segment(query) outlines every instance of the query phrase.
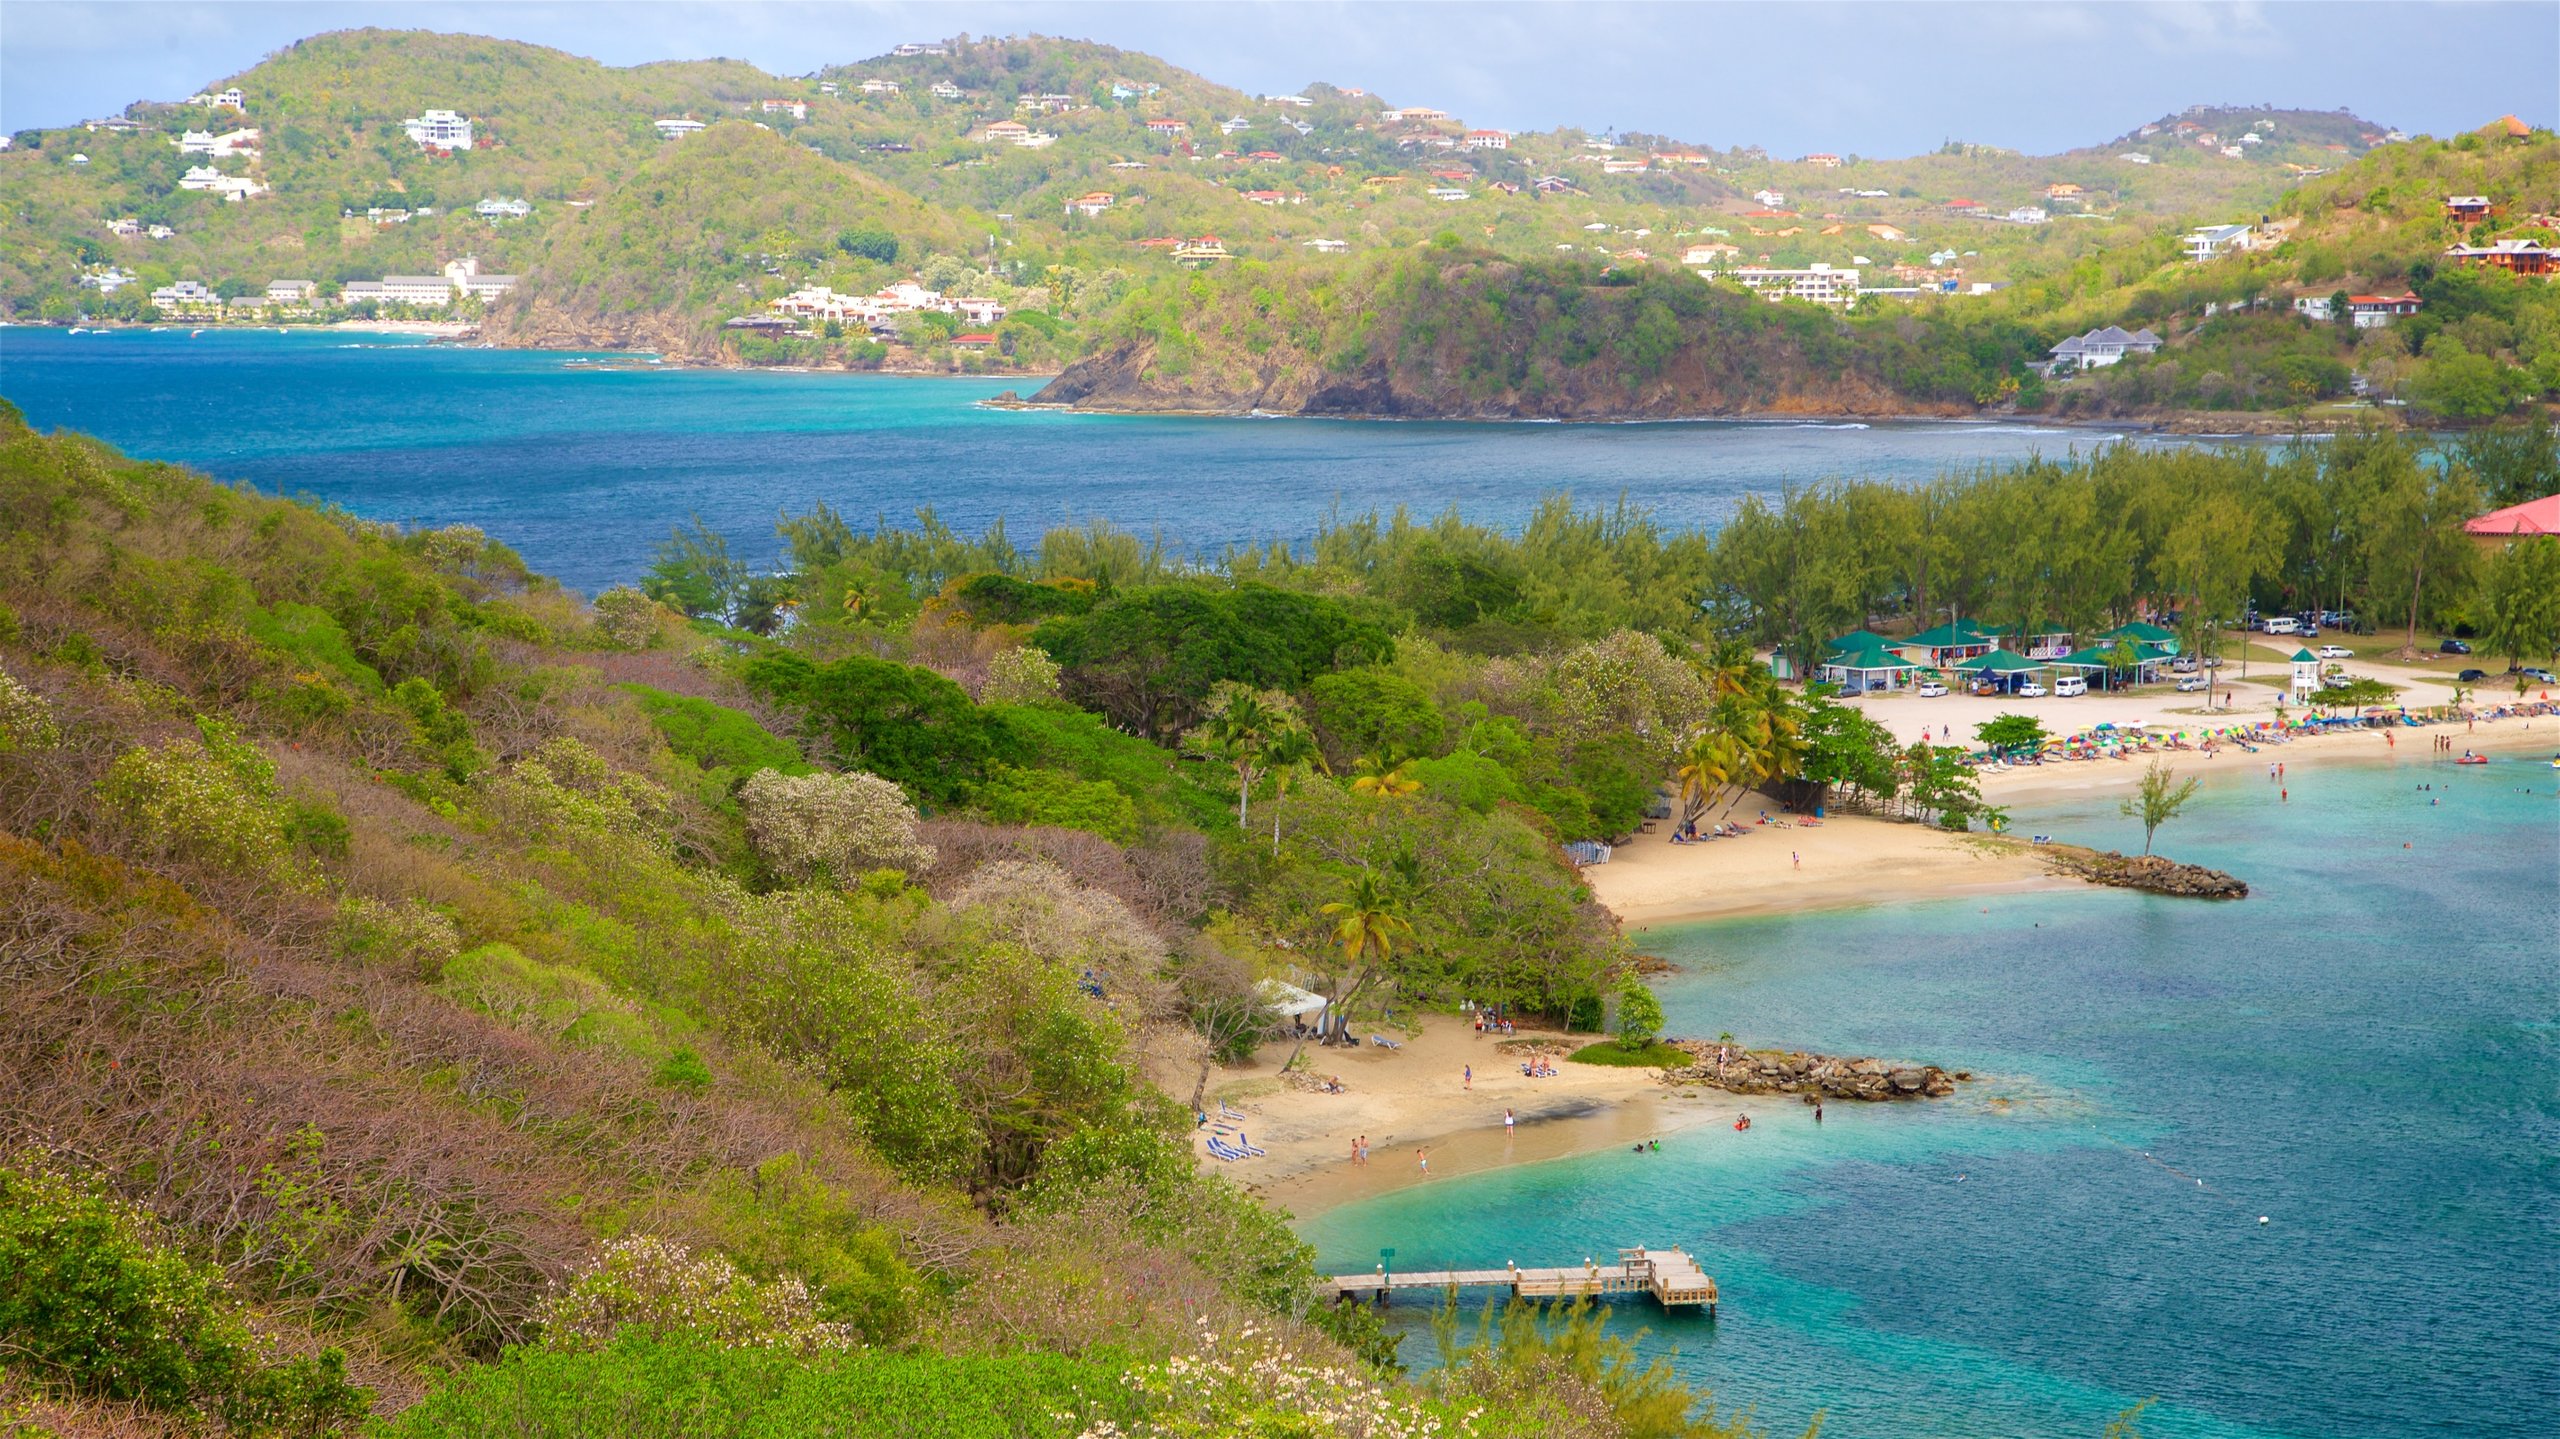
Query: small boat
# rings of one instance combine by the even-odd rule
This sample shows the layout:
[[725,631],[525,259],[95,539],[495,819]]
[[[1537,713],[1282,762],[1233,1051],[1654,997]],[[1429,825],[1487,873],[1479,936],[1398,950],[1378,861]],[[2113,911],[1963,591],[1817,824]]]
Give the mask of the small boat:
[[2490,760],[2483,755],[2466,754],[2455,761],[2456,765],[2486,765]]

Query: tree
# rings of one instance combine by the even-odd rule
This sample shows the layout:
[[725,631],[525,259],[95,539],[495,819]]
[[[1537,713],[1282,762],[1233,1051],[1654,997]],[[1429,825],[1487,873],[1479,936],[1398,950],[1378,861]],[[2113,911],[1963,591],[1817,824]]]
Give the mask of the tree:
[[1185,750],[1224,760],[1235,772],[1238,784],[1238,824],[1241,829],[1248,823],[1251,789],[1268,770],[1270,750],[1291,730],[1301,730],[1294,703],[1286,694],[1258,692],[1239,683],[1223,682],[1209,699],[1205,719],[1182,738]]
[[856,653],[822,666],[791,652],[762,655],[746,663],[739,673],[750,688],[798,711],[809,733],[827,742],[836,763],[883,776],[925,801],[955,805],[996,763],[1019,762],[1023,746],[1017,734],[993,712],[979,708],[957,684],[932,672]]
[[2486,620],[2482,628],[2484,648],[2507,660],[2515,675],[2519,695],[2526,687],[2523,665],[2548,661],[2560,647],[2560,537],[2536,536],[2508,544],[2488,561],[2480,592]]
[[2041,722],[2029,715],[2004,714],[1976,726],[1976,738],[1991,750],[2004,754],[2022,754],[2041,749],[2048,735]]
[[2483,427],[2465,434],[2454,446],[2454,459],[2476,477],[2484,490],[2484,503],[2490,508],[2504,508],[2560,491],[2560,434],[2543,411],[2536,410],[2526,424]]
[[1727,786],[1735,784],[1738,776],[1747,772],[1746,763],[1731,735],[1703,727],[1691,733],[1678,755],[1675,775],[1683,802],[1683,826],[1693,824]]
[[1441,744],[1446,723],[1438,706],[1420,684],[1392,671],[1372,667],[1321,675],[1308,688],[1310,715],[1329,757],[1338,763],[1353,756],[1378,752],[1397,762],[1436,754]]
[[1629,975],[1618,991],[1617,1034],[1620,1045],[1630,1050],[1644,1050],[1660,1033],[1666,1019],[1658,997],[1637,976]]
[[2461,525],[2480,511],[2478,485],[2466,469],[2423,465],[2406,442],[2389,443],[2374,456],[2378,481],[2366,507],[2364,553],[2370,578],[2377,592],[2390,593],[2407,586],[2407,649],[2414,654],[2428,582],[2433,578],[2443,590],[2457,587],[2477,551]]
[[2144,855],[2151,854],[2155,830],[2181,811],[2201,783],[2192,776],[2181,782],[2176,780],[2174,768],[2155,758],[2146,769],[2136,793],[2120,803],[2120,811],[2124,816],[2141,819],[2145,832]]
[[747,566],[730,555],[726,539],[696,515],[691,520],[691,528],[675,527],[660,545],[640,588],[649,597],[674,607],[690,618],[728,620],[750,578]]
[[916,838],[917,813],[897,785],[878,776],[860,772],[790,776],[768,768],[750,777],[738,791],[751,843],[773,870],[796,879],[823,878],[848,886],[870,870],[882,868],[924,869],[935,863],[936,851]]
[[1404,901],[1372,871],[1364,871],[1354,878],[1344,898],[1321,906],[1321,912],[1334,918],[1333,940],[1344,964],[1328,1001],[1337,1025],[1345,1021],[1349,1004],[1392,958],[1396,939],[1412,935],[1412,926],[1404,914]]

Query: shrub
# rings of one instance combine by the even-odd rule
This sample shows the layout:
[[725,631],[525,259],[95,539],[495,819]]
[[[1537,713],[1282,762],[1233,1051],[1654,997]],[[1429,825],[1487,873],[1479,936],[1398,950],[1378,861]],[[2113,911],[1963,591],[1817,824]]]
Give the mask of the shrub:
[[606,641],[620,648],[637,650],[651,648],[661,640],[666,619],[671,617],[667,608],[636,587],[626,585],[610,588],[597,595],[591,605],[596,630]]
[[96,1177],[65,1174],[42,1151],[24,1151],[0,1163],[0,1347],[41,1377],[84,1393],[143,1404],[179,1415],[217,1414],[236,1431],[326,1433],[365,1414],[370,1396],[344,1379],[344,1355],[333,1348],[315,1356],[281,1359],[270,1353],[218,1287],[217,1271],[193,1263],[161,1241],[148,1217],[112,1197]]
[[983,703],[1031,705],[1057,701],[1060,691],[1061,669],[1044,650],[1028,645],[1002,651],[993,658],[981,699]]
[[759,1283],[718,1255],[695,1256],[685,1246],[644,1235],[615,1239],[583,1274],[545,1298],[536,1314],[546,1346],[570,1350],[603,1348],[628,1329],[659,1338],[680,1338],[722,1349],[772,1349],[807,1355],[861,1347],[859,1331],[821,1318],[805,1284],[794,1277]]
[[135,748],[117,757],[97,788],[103,809],[124,825],[144,850],[156,857],[178,857],[256,876],[298,883],[306,878],[293,853],[288,807],[275,795],[275,765],[223,721],[208,717],[197,721],[202,740],[181,739],[155,749]]
[[1124,845],[1137,841],[1139,825],[1136,805],[1113,785],[1044,769],[1021,769],[1001,766],[975,793],[976,806],[995,822],[1080,829]]
[[0,754],[20,749],[48,748],[59,742],[59,732],[49,705],[42,696],[22,684],[5,670],[0,670]]
[[761,858],[777,872],[799,880],[825,877],[849,885],[867,870],[888,867],[916,870],[931,867],[936,853],[916,837],[917,813],[899,786],[876,775],[859,773],[788,776],[766,769],[751,777],[739,791],[751,840]]
[[1638,978],[1630,976],[1620,988],[1616,1029],[1618,1042],[1627,1049],[1640,1051],[1648,1048],[1659,1034],[1665,1021],[1664,1010],[1651,989]]
[[348,957],[389,967],[422,978],[437,974],[461,949],[461,935],[453,919],[413,899],[390,904],[365,895],[350,895],[341,901],[336,916],[336,937],[340,948]]

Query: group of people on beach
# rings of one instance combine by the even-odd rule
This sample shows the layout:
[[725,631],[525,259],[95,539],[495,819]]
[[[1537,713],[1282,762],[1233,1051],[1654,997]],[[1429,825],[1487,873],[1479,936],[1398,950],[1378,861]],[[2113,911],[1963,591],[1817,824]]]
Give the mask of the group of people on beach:
[[1472,1013],[1475,1032],[1480,1037],[1488,1033],[1506,1036],[1513,1035],[1516,1031],[1513,1021],[1497,1007],[1490,1008],[1471,1000],[1463,1000],[1462,1008]]

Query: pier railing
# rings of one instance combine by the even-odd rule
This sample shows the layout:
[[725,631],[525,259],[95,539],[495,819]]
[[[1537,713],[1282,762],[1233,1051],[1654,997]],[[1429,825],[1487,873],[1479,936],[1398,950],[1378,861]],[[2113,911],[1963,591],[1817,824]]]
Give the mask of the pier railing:
[[1683,1249],[1619,1248],[1615,1264],[1590,1259],[1579,1265],[1524,1267],[1508,1262],[1503,1268],[1391,1271],[1382,1263],[1374,1273],[1335,1275],[1319,1282],[1337,1297],[1372,1298],[1384,1303],[1397,1291],[1490,1287],[1507,1288],[1515,1297],[1573,1299],[1649,1295],[1666,1309],[1703,1308],[1712,1318],[1719,1299],[1716,1284]]

